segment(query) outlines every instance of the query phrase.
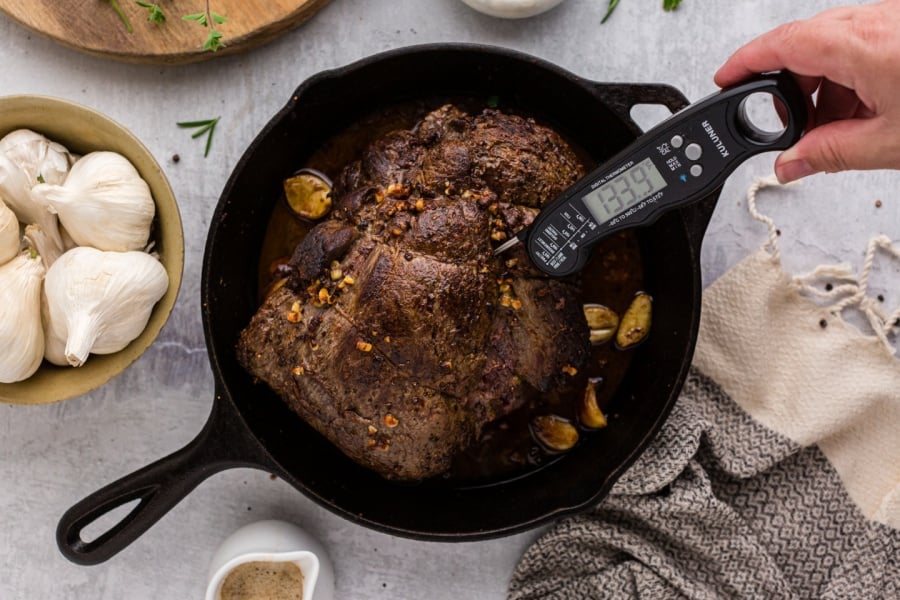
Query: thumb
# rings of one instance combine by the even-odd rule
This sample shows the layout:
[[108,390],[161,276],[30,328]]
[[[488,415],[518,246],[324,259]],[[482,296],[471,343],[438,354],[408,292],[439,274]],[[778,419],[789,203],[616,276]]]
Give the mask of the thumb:
[[898,135],[881,117],[865,119],[849,119],[836,121],[812,129],[792,147],[780,154],[775,163],[775,171],[780,183],[786,183],[819,172],[835,172],[854,169],[900,168],[900,147],[897,140]]

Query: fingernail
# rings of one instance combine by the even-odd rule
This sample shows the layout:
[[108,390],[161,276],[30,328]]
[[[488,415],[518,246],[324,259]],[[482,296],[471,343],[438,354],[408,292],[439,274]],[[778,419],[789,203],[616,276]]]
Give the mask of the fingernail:
[[802,159],[793,160],[776,165],[776,175],[780,183],[785,184],[813,174],[815,171],[807,161]]

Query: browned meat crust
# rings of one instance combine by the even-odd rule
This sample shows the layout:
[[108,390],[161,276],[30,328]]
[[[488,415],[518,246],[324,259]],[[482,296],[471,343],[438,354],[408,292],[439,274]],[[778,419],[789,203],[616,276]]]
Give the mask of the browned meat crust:
[[570,148],[556,133],[529,120],[490,109],[472,117],[450,105],[428,114],[414,130],[393,132],[370,146],[360,160],[346,167],[336,183],[333,215],[313,229],[295,249],[289,281],[267,299],[242,334],[238,346],[238,359],[251,374],[270,385],[295,411],[354,460],[389,478],[411,480],[437,475],[449,468],[453,456],[476,440],[484,424],[521,406],[528,394],[548,391],[561,381],[564,366],[583,368],[589,352],[588,331],[581,312],[577,282],[548,280],[532,267],[521,248],[494,258],[492,248],[507,235],[530,223],[539,209],[582,175],[582,168]]

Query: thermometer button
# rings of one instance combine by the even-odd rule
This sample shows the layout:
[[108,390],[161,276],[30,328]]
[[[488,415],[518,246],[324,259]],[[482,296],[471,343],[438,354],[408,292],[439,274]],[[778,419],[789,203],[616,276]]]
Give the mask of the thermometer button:
[[696,143],[690,143],[685,149],[685,155],[689,160],[696,161],[701,157],[702,153],[702,149],[700,145]]
[[672,147],[676,149],[680,148],[683,144],[684,140],[682,136],[678,135],[676,135],[671,138],[670,142]]
[[690,171],[691,175],[695,177],[699,177],[702,174],[703,170],[702,166],[698,164],[695,164],[691,166]]

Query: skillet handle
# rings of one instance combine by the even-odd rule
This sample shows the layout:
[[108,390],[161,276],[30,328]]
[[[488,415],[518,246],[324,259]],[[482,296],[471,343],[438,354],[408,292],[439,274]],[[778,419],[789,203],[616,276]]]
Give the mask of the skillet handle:
[[594,95],[609,108],[630,127],[635,135],[639,135],[643,133],[642,129],[635,123],[631,116],[631,111],[634,106],[641,104],[659,104],[664,106],[674,113],[687,106],[689,102],[682,92],[675,87],[663,84],[638,84],[604,83],[590,82]]
[[[234,444],[234,440],[250,439],[243,422],[230,402],[217,394],[210,417],[199,435],[180,450],[110,484],[88,496],[66,511],[59,522],[56,534],[58,547],[64,556],[73,562],[82,565],[95,565],[107,560],[128,546],[145,532],[199,484],[212,475],[227,468],[242,466],[260,468],[270,463],[259,446],[247,448],[251,444]],[[136,499],[139,503],[120,521],[91,541],[86,541],[81,537],[84,529],[108,513]]]

